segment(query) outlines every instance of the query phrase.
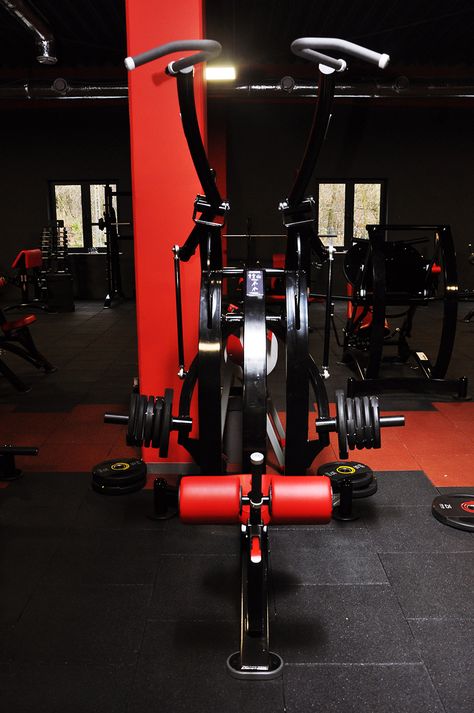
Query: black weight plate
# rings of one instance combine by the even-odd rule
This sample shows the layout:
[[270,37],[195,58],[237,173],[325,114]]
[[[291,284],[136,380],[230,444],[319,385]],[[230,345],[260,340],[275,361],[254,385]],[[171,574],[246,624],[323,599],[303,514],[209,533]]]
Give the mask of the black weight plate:
[[364,421],[365,447],[370,450],[373,446],[373,433],[372,416],[372,412],[370,404],[370,400],[368,396],[363,396],[362,399],[363,413]]
[[372,482],[367,486],[363,488],[353,488],[353,499],[359,499],[369,497],[373,495],[377,492],[378,486],[376,476],[373,476]]
[[105,495],[124,495],[132,493],[137,492],[142,489],[146,484],[146,477],[143,477],[142,479],[136,482],[125,487],[105,486],[97,485],[93,480],[92,485],[92,489],[96,492]]
[[146,464],[140,459],[135,457],[133,458],[112,459],[100,462],[93,469],[91,474],[105,477],[109,474],[116,476],[117,474],[125,472],[146,475]]
[[165,389],[162,414],[162,422],[160,440],[160,457],[166,458],[168,454],[169,442],[171,428],[172,414],[173,389]]
[[116,477],[112,476],[104,478],[96,475],[93,478],[93,482],[96,486],[101,487],[105,486],[106,487],[126,487],[135,483],[143,479],[143,474],[125,474],[117,476]]
[[114,461],[106,461],[105,464],[100,464],[93,469],[92,474],[93,481],[98,485],[125,486],[143,478],[146,474],[147,470],[144,462],[138,459],[117,459]]
[[356,445],[355,422],[354,406],[352,398],[348,397],[346,399],[347,427],[347,434],[348,446],[350,450],[354,449]]
[[152,439],[151,444],[153,448],[159,448],[160,444],[161,426],[162,419],[163,397],[157,397],[155,402],[154,413],[155,413],[154,418],[153,426]]
[[147,470],[146,465],[143,461],[137,458],[124,458],[104,461],[96,465],[92,471],[92,482],[101,487],[106,486],[113,486],[124,487],[143,479],[146,475]]
[[320,466],[317,471],[318,475],[325,475],[329,477],[333,485],[334,490],[338,490],[340,482],[345,479],[350,478],[353,486],[353,491],[370,486],[374,479],[373,471],[366,465],[359,462],[351,461],[341,462],[337,461],[327,463]]
[[356,445],[357,449],[363,449],[365,444],[365,437],[363,423],[362,406],[361,397],[355,397],[354,400],[355,420],[356,434]]
[[373,448],[381,448],[380,420],[379,400],[377,396],[371,396],[370,401],[372,412],[373,438]]
[[132,446],[136,445],[135,442],[135,421],[137,413],[137,409],[139,398],[139,394],[133,391],[131,394],[129,410],[129,416],[126,439],[126,443]]
[[435,518],[444,524],[458,529],[474,531],[474,494],[450,494],[440,495],[435,498],[432,504],[432,513]]
[[336,390],[335,393],[336,398],[337,420],[337,428],[338,440],[339,454],[342,459],[348,458],[347,441],[346,408],[344,390]]
[[153,431],[154,409],[154,405],[155,401],[154,396],[149,396],[147,403],[147,406],[145,414],[143,444],[145,447],[149,447],[152,436]]
[[135,427],[135,438],[137,445],[142,445],[143,441],[145,418],[148,400],[148,397],[145,395],[140,395],[138,404],[137,409],[137,415]]

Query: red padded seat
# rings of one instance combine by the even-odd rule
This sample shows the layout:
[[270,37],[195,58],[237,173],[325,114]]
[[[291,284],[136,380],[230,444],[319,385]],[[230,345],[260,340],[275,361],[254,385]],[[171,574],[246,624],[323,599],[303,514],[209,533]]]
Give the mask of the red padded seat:
[[4,322],[1,326],[4,333],[7,333],[20,328],[28,326],[36,321],[36,315],[27,315],[17,320]]
[[40,249],[32,249],[28,250],[24,250],[20,251],[12,264],[12,268],[21,268],[23,267],[27,269],[41,268],[42,264],[42,254]]

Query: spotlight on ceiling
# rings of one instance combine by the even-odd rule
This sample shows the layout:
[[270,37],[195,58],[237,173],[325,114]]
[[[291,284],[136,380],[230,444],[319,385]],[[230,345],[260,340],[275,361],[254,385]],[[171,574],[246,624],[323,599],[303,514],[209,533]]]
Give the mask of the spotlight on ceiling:
[[209,66],[205,68],[205,79],[208,81],[232,81],[236,79],[236,72],[235,67],[231,66]]

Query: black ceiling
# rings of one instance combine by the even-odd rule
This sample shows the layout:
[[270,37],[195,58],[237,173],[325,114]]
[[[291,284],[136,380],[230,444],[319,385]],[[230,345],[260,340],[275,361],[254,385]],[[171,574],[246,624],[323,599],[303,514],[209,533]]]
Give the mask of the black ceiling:
[[[391,55],[393,64],[398,67],[430,67],[441,71],[446,67],[456,67],[465,75],[474,69],[474,0],[383,0],[207,0],[207,36],[220,40],[224,47],[224,58],[231,60],[249,72],[264,71],[265,66],[294,66],[302,61],[290,55],[289,44],[297,37],[314,35],[342,37]],[[125,0],[28,0],[30,4],[46,19],[56,38],[58,61],[56,68],[75,67],[94,68],[99,76],[114,68],[121,71],[123,58],[126,53]],[[37,75],[46,70],[36,63],[33,36],[0,5],[0,41],[2,49],[0,60],[0,75],[17,70],[19,75],[32,70]]]

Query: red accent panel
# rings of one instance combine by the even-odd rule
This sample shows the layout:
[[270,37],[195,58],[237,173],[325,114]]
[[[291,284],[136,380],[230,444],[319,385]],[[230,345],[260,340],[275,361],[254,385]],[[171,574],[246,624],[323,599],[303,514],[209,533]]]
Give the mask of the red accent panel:
[[193,476],[183,477],[180,484],[179,499],[180,518],[184,522],[197,524],[204,523],[238,523],[241,503],[241,485],[240,476],[236,476]]
[[262,555],[259,537],[253,536],[251,542],[251,551],[250,553],[251,557],[251,561],[257,563],[261,561]]
[[24,250],[20,251],[12,264],[12,268],[23,268],[29,269],[38,268],[42,266],[42,254],[40,249],[32,249],[30,250]]
[[[174,280],[172,250],[174,244],[182,245],[193,227],[192,214],[194,198],[201,190],[189,153],[180,120],[175,78],[164,74],[166,66],[177,55],[146,64],[129,74],[129,95],[131,138],[131,154],[136,282],[137,286],[137,321],[140,387],[142,393],[161,395],[167,387],[175,388],[175,398],[179,395],[181,384],[177,376],[177,349]],[[151,2],[147,0],[126,0],[128,51],[131,55],[173,40],[203,38],[203,0],[182,0],[178,3]],[[199,258],[195,258],[181,267],[185,356],[188,367],[196,352],[199,307]],[[201,67],[196,68],[196,93],[198,118],[204,126],[204,96]],[[176,443],[176,433],[172,432],[168,460],[173,461],[190,461],[188,453]],[[146,462],[158,460],[157,450],[144,448],[143,457]],[[197,422],[197,406],[193,403],[192,415]]]
[[332,511],[332,492],[330,480],[327,476],[273,476],[271,487],[271,524],[310,523],[327,523],[331,519]]
[[4,333],[27,326],[35,322],[37,318],[35,315],[29,315],[14,321],[8,321],[2,324],[1,327]]
[[243,345],[239,337],[232,334],[228,337],[226,346],[227,348],[227,353],[232,362],[237,365],[243,368],[244,358],[243,349]]

